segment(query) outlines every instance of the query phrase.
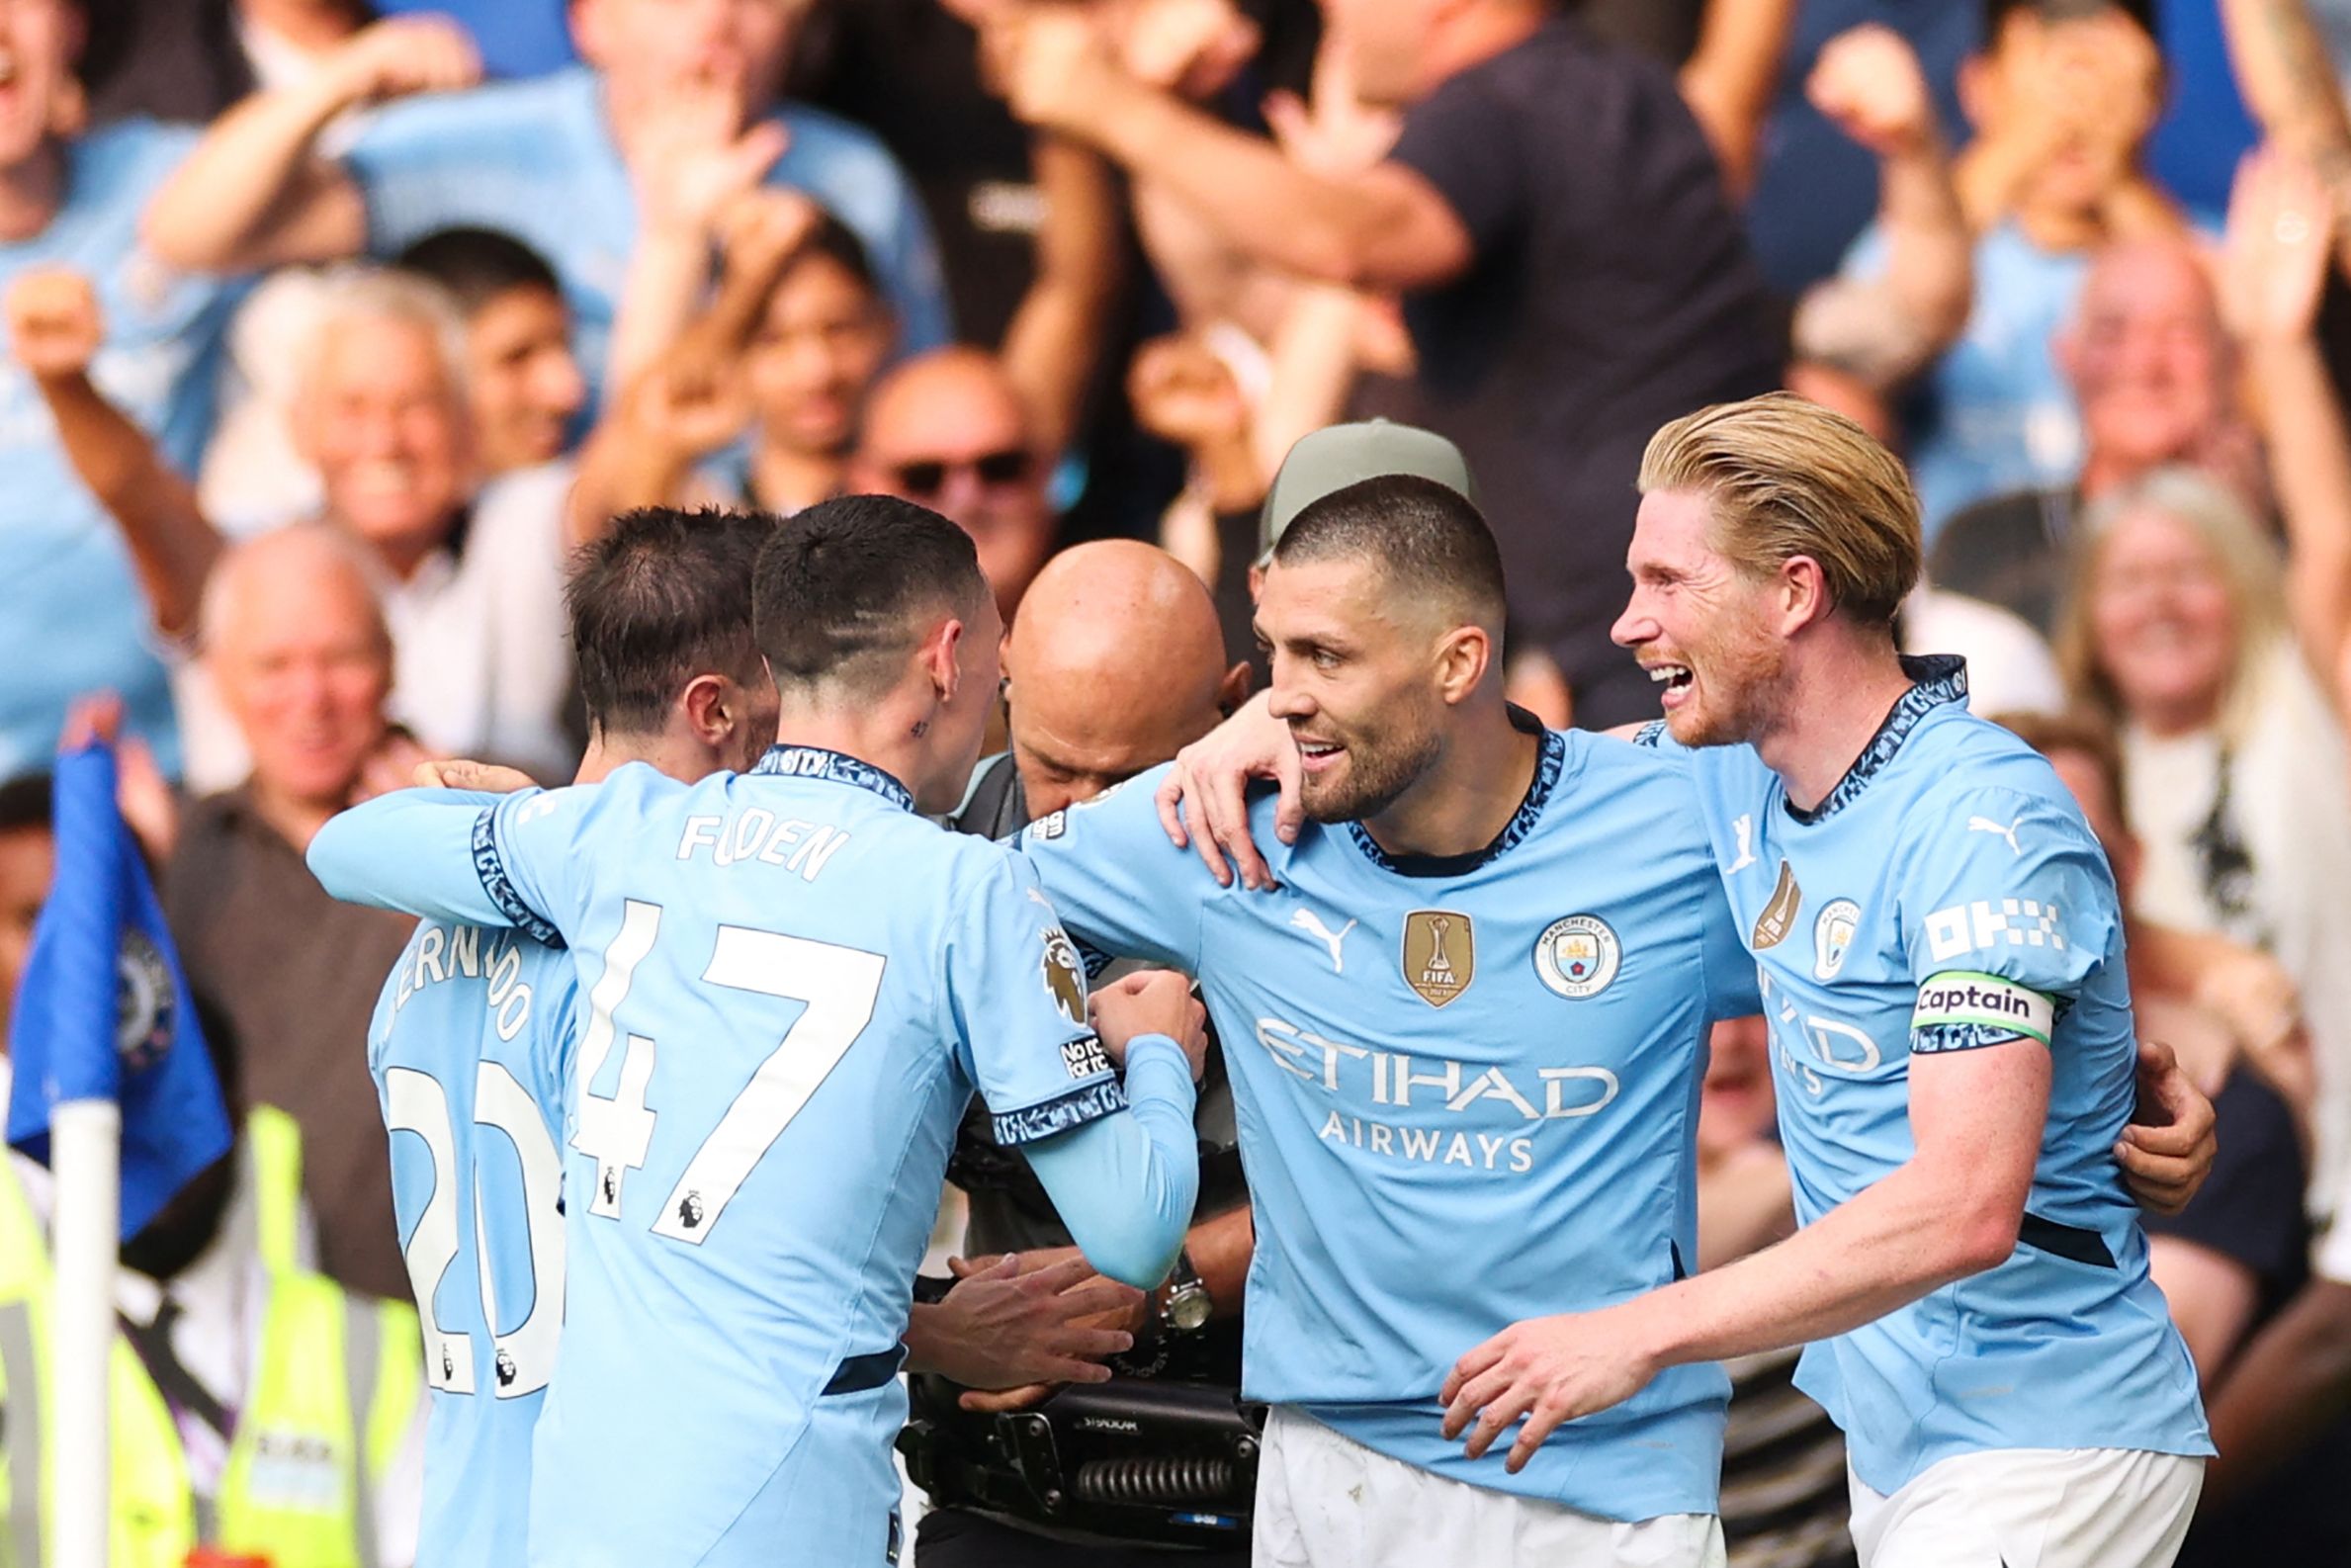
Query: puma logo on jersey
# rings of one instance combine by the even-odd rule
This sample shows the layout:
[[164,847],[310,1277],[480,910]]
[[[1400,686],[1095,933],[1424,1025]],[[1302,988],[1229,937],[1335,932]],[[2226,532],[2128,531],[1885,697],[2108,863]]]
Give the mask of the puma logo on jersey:
[[1971,816],[1966,825],[1966,830],[1987,832],[2005,839],[2017,857],[2021,858],[2022,852],[2016,834],[2017,828],[2021,824],[2021,817],[2007,825],[2001,825],[1994,821],[1980,816]]
[[1312,910],[1302,907],[1293,914],[1289,923],[1321,941],[1328,948],[1335,974],[1344,974],[1344,960],[1343,945],[1347,936],[1359,922],[1351,918],[1335,934]]
[[1733,824],[1737,844],[1737,853],[1733,863],[1726,868],[1725,874],[1736,873],[1755,863],[1755,857],[1752,851],[1753,820],[1751,815],[1741,815]]

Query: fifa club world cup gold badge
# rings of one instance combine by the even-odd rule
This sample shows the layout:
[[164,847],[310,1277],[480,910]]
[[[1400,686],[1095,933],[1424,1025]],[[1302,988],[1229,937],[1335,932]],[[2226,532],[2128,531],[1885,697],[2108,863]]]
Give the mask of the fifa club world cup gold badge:
[[1475,966],[1475,945],[1471,918],[1463,914],[1441,911],[1414,911],[1405,916],[1400,967],[1404,978],[1413,991],[1433,1006],[1442,1007],[1462,994],[1473,981]]

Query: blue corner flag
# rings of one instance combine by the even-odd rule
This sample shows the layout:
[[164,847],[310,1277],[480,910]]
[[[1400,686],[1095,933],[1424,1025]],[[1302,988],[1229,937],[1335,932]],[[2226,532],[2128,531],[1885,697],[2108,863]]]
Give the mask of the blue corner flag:
[[47,1163],[51,1108],[60,1101],[103,1098],[120,1101],[122,1128],[121,1237],[135,1236],[188,1180],[229,1152],[233,1139],[226,1107],[155,892],[116,802],[117,766],[111,746],[97,743],[58,756],[54,777],[55,875],[34,935],[10,1033],[13,1079],[7,1125],[9,1143]]

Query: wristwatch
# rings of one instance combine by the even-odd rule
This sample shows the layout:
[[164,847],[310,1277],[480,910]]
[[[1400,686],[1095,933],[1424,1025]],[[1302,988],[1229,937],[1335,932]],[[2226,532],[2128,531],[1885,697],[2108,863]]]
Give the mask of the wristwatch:
[[1186,1251],[1179,1251],[1160,1308],[1161,1324],[1168,1332],[1186,1335],[1196,1334],[1206,1327],[1213,1313],[1214,1301]]

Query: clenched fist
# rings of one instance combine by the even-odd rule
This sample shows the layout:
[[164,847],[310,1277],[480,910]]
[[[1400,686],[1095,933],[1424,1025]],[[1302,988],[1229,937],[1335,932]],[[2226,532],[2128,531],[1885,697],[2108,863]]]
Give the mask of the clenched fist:
[[479,84],[482,74],[479,53],[470,33],[449,18],[429,14],[391,18],[362,29],[330,56],[321,73],[342,103],[352,105],[372,103],[415,94],[460,90]]
[[1805,86],[1811,104],[1847,136],[1881,159],[1925,151],[1933,145],[1939,131],[1931,93],[1917,58],[1907,42],[1890,28],[1875,23],[1859,26],[1833,38],[1823,49]]
[[24,272],[9,288],[4,301],[12,359],[37,380],[54,380],[85,374],[103,340],[104,322],[93,287],[86,275],[60,267]]

